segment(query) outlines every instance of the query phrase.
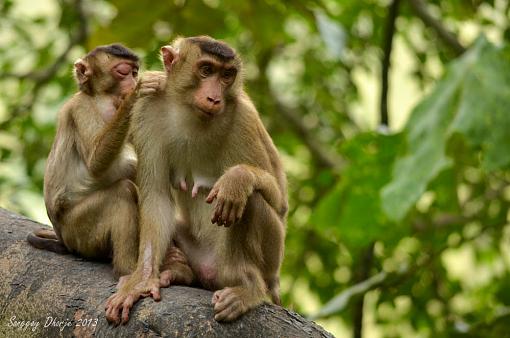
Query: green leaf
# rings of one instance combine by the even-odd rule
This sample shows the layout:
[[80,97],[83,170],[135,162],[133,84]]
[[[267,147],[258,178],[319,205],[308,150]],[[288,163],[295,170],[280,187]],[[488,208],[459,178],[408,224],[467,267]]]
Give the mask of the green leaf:
[[365,246],[376,240],[387,240],[399,238],[401,234],[394,229],[395,225],[389,222],[381,209],[379,191],[391,178],[391,165],[394,160],[402,138],[400,134],[390,136],[373,133],[365,133],[357,136],[342,147],[342,153],[344,157],[349,159],[350,163],[343,172],[341,180],[320,202],[314,211],[311,218],[312,223],[320,230],[327,232],[333,231],[347,246],[353,248]]
[[507,166],[510,162],[510,113],[510,87],[510,61],[508,48],[498,48],[488,42],[485,38],[481,37],[468,52],[449,66],[443,77],[428,96],[415,108],[405,129],[408,152],[404,156],[396,161],[393,173],[393,179],[382,191],[383,209],[390,219],[397,221],[403,218],[424,192],[429,184],[437,175],[448,167],[456,157],[455,153],[447,155],[448,144],[454,134],[460,134],[475,150],[480,152],[485,170],[492,170]]

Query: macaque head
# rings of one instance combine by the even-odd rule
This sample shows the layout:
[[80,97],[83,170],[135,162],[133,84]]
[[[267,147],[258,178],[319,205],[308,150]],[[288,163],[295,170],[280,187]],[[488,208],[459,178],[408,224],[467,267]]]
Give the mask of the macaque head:
[[168,75],[170,85],[181,95],[180,101],[189,105],[201,118],[210,119],[224,112],[229,103],[237,97],[237,93],[241,85],[241,62],[234,50],[225,43],[206,36],[193,37],[177,39],[172,46],[165,46],[161,48],[163,62]]
[[74,64],[74,74],[79,86],[80,90],[90,95],[105,94],[112,94],[116,96],[124,96],[132,92],[136,87],[139,64],[139,58],[130,50],[120,44],[111,44],[97,47],[82,58],[78,59]]

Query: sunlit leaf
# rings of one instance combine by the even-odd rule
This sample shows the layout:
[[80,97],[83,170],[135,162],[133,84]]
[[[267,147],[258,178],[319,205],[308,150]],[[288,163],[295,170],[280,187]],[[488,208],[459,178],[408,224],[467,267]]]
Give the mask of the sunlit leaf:
[[510,60],[507,48],[498,48],[491,44],[484,38],[480,38],[464,56],[450,65],[445,74],[432,91],[414,110],[406,127],[407,153],[395,163],[392,181],[382,189],[383,209],[392,220],[401,220],[423,193],[428,185],[439,173],[450,165],[456,154],[446,154],[448,143],[454,133],[461,133],[468,142],[481,151],[484,167],[488,170],[500,168],[510,163],[510,105],[510,90],[508,86],[510,82]]

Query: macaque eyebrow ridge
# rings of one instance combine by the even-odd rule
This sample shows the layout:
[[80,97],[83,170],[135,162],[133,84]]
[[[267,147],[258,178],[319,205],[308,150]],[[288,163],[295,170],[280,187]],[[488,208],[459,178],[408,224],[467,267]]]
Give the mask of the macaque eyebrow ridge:
[[234,50],[227,45],[221,42],[215,41],[210,41],[204,40],[200,38],[190,38],[190,42],[197,43],[202,52],[218,57],[221,61],[225,62],[234,59],[235,55]]

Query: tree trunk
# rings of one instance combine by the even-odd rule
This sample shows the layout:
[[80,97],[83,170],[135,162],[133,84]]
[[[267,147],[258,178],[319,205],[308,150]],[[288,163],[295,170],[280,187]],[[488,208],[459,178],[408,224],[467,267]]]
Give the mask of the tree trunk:
[[162,301],[156,303],[150,298],[146,298],[134,306],[129,323],[125,326],[113,327],[107,323],[104,313],[104,302],[115,290],[116,282],[113,277],[110,265],[102,263],[88,261],[72,255],[61,255],[32,248],[26,241],[27,234],[35,229],[40,228],[41,224],[0,208],[0,337],[140,337],[317,337],[331,337],[333,336],[314,323],[307,320],[295,313],[274,305],[265,304],[251,311],[233,323],[219,323],[214,320],[211,302],[212,293],[202,289],[174,286],[162,290]]

